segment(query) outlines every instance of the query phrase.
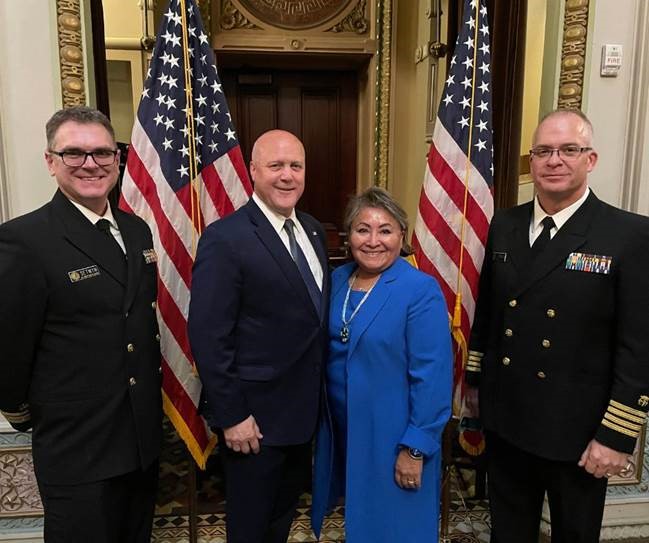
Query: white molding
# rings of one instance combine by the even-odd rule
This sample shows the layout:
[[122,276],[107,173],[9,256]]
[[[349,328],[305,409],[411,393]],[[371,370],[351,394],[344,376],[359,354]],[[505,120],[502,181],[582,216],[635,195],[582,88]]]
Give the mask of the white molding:
[[[649,58],[649,2],[636,2],[636,24],[634,32],[631,73],[629,105],[627,113],[627,131],[625,139],[623,180],[622,187],[621,206],[630,211],[648,213],[649,209],[641,209],[639,205],[642,180],[648,173],[642,169],[646,153],[649,120],[646,114],[649,103],[649,72],[646,68]],[[645,179],[645,191],[647,184]]]
[[0,433],[2,433],[15,432],[15,431],[2,415],[0,413]]
[[[649,496],[642,497],[608,498],[605,507],[600,536],[600,540],[616,540],[630,538],[638,538],[649,537]],[[551,527],[549,510],[546,496],[543,507],[541,526],[541,534],[550,535]]]
[[0,93],[0,224],[9,219],[10,213],[9,204],[8,183],[6,163],[5,159],[7,152],[4,143],[4,130],[5,124],[3,123],[2,106],[2,97]]
[[43,535],[43,531],[41,530],[39,531],[27,532],[18,534],[14,533],[10,534],[4,534],[0,533],[0,542],[5,543],[44,543]]

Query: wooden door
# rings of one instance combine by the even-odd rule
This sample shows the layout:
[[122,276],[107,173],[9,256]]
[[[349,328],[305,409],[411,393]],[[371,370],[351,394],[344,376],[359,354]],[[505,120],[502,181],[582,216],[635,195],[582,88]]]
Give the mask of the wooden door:
[[297,208],[313,215],[335,233],[341,230],[344,210],[349,195],[356,192],[357,112],[357,73],[353,71],[302,71],[288,70],[250,71],[221,69],[220,74],[245,161],[249,162],[253,143],[261,133],[276,128],[288,130],[303,141],[306,153],[306,188]]

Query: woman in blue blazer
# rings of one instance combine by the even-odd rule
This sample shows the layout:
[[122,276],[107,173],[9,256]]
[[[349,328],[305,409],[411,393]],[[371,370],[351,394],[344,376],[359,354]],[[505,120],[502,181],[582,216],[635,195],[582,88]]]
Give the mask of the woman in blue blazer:
[[350,201],[345,220],[353,262],[334,270],[332,281],[329,338],[330,354],[326,372],[327,404],[318,431],[315,460],[312,522],[315,533],[319,536],[324,515],[341,497],[345,498],[346,543],[436,542],[438,530],[442,430],[450,415],[452,381],[450,336],[446,306],[437,282],[399,257],[405,243],[407,220],[405,213],[386,191],[374,186]]

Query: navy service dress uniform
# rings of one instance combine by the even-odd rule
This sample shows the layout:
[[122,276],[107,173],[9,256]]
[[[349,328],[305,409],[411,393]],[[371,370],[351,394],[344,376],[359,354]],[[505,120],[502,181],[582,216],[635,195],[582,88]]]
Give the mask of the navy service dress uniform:
[[[617,451],[631,453],[647,417],[649,400],[649,219],[617,209],[599,200],[591,192],[583,203],[560,229],[535,260],[531,259],[529,233],[533,202],[497,213],[491,224],[481,279],[466,376],[467,382],[480,388],[480,414],[487,433],[487,445],[494,460],[502,459],[500,444],[509,445],[536,458],[575,466],[592,438]],[[586,478],[599,485],[595,509],[603,508],[606,479],[596,479],[580,468]],[[562,488],[560,492],[570,508],[570,489]],[[551,511],[553,526],[562,522],[559,512]],[[511,464],[504,468],[514,472],[518,467]],[[596,518],[583,521],[595,524]]]
[[[97,228],[58,190],[49,204],[0,226],[0,343],[3,347],[0,362],[0,408],[9,422],[20,431],[33,427],[33,454],[35,471],[46,512],[45,538],[54,541],[77,541],[80,536],[53,534],[56,529],[48,520],[48,509],[62,515],[61,504],[73,489],[140,472],[131,502],[116,504],[134,512],[127,515],[144,526],[120,527],[120,533],[141,533],[142,539],[128,537],[130,541],[147,540],[154,505],[161,438],[161,384],[159,339],[156,316],[156,264],[150,231],[141,219],[112,208],[126,249],[126,260],[113,240]],[[119,541],[119,537],[110,535],[115,526],[82,526],[93,522],[92,512],[75,511],[71,513],[81,533],[86,528],[93,541]],[[119,479],[119,485],[130,484]]]

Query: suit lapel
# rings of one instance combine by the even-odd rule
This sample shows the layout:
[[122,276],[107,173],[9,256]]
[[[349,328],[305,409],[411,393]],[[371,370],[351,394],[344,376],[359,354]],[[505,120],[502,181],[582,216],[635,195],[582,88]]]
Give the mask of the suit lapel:
[[276,262],[278,266],[302,301],[305,306],[310,307],[314,316],[317,316],[315,307],[298,269],[277,233],[252,198],[246,204],[245,208],[255,228],[255,233]]
[[[531,203],[515,210],[517,214],[514,218],[512,226],[508,234],[508,239],[511,244],[510,257],[514,266],[518,271],[519,275],[522,277],[527,273],[530,259],[529,230],[533,209]],[[498,252],[498,247],[493,249]]]
[[[391,267],[384,271],[360,310],[350,324],[351,335],[347,358],[350,359],[354,351],[366,330],[389,299],[391,295],[398,276],[400,267],[404,265],[410,265],[398,257]],[[343,281],[344,289],[348,289],[348,281]],[[348,308],[347,317],[349,317],[350,312]]]
[[586,243],[588,230],[594,215],[598,208],[599,201],[592,192],[588,198],[560,229],[533,263],[528,267],[528,272],[523,278],[513,296],[517,296],[527,290],[559,266],[563,266],[569,254],[573,252]]
[[59,189],[52,200],[52,209],[64,226],[64,237],[75,247],[103,269],[110,276],[123,286],[126,286],[124,281],[121,267],[115,263],[114,259],[110,252],[105,250],[104,238],[105,234],[96,229],[68,199]]
[[126,312],[130,307],[136,295],[143,263],[142,248],[135,231],[135,224],[127,219],[121,211],[113,209],[113,215],[118,224],[126,250],[127,262],[127,289],[123,304],[123,311]]

